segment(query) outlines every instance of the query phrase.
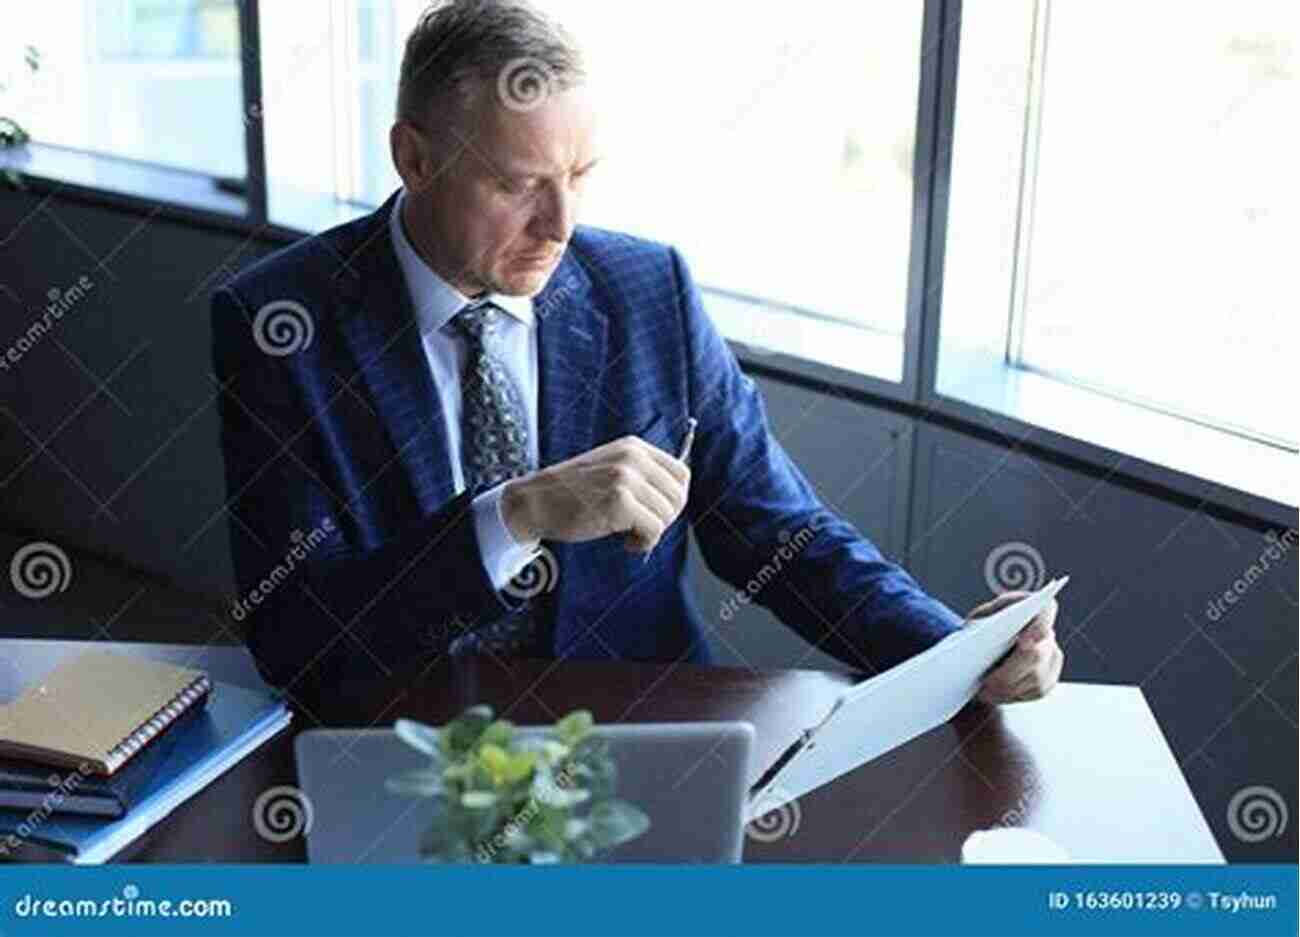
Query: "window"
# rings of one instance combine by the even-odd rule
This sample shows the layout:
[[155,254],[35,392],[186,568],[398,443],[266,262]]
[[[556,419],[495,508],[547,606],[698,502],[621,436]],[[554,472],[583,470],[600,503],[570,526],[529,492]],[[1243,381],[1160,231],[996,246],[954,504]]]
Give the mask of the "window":
[[40,142],[237,180],[245,176],[245,149],[237,0],[46,0],[39,5],[42,14],[5,24],[41,53],[41,66],[19,111],[25,128]]
[[[698,281],[711,292],[710,309],[726,333],[760,353],[774,348],[893,381],[901,379],[913,200],[912,178],[923,3],[862,4],[816,3],[792,17],[786,4],[751,2],[662,2],[630,19],[628,6],[603,0],[540,0],[584,44],[604,113],[604,160],[590,183],[582,221],[672,243],[685,251]],[[304,18],[294,5],[264,3],[260,10],[270,213],[273,220],[329,219],[339,203],[377,205],[398,185],[387,147],[403,41],[425,4],[420,0],[331,0],[318,17]]]
[[1295,171],[1300,155],[1300,8],[1275,1],[1165,6],[1110,2],[1073,3],[1023,0],[1000,5],[997,17],[968,4],[962,24],[946,255],[938,391],[985,404],[997,370],[1006,366],[1277,448],[1295,451],[1298,437],[1290,413],[1295,309],[1292,241],[1300,200]]

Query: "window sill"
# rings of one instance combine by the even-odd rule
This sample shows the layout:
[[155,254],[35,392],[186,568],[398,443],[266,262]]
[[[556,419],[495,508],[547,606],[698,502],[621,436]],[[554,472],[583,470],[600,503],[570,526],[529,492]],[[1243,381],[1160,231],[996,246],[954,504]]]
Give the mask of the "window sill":
[[899,385],[903,378],[904,337],[834,321],[815,318],[737,298],[731,294],[701,287],[706,309],[721,333],[735,345],[738,355],[748,363],[809,372],[809,376],[826,379],[828,370],[890,385]]
[[[996,428],[1023,437],[1023,426],[1045,429],[1054,437],[1048,444],[1077,458],[1200,498],[1217,501],[1293,527],[1300,490],[1297,483],[1300,456],[1292,452],[1123,401],[1056,379],[985,358],[958,368],[941,367],[935,402],[937,409],[969,421],[968,408],[979,408],[986,424],[1001,416],[1015,424]],[[1232,490],[1211,496],[1210,489],[1217,485]],[[940,357],[945,364],[952,362],[951,348]],[[959,381],[944,377],[955,372],[962,374]]]
[[0,171],[7,170],[47,181],[59,189],[70,187],[110,193],[242,219],[247,215],[248,207],[244,196],[220,190],[210,176],[183,170],[45,144],[29,143],[24,146],[0,150]]
[[277,182],[268,187],[268,213],[278,227],[301,232],[304,236],[321,232],[335,226],[349,222],[373,212],[378,207],[342,201],[334,196],[296,188]]

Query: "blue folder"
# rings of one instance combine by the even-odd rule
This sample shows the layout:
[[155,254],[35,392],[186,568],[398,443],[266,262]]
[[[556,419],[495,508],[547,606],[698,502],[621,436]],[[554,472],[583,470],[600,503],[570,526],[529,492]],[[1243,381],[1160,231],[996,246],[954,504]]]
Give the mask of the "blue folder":
[[110,859],[174,810],[287,726],[292,714],[279,696],[267,691],[255,691],[214,680],[211,697],[200,715],[177,726],[166,755],[149,766],[149,776],[138,782],[128,813],[120,819],[54,813],[44,809],[0,808],[0,860],[68,861],[77,864],[98,864]]

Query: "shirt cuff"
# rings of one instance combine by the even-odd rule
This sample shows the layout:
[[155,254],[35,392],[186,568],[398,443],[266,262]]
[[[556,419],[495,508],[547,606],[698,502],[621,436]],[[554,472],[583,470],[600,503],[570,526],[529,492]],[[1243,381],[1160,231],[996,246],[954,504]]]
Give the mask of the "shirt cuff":
[[501,504],[505,482],[477,495],[472,502],[475,526],[484,569],[494,588],[499,592],[519,573],[538,552],[540,541],[534,540],[521,543],[515,540],[501,515]]

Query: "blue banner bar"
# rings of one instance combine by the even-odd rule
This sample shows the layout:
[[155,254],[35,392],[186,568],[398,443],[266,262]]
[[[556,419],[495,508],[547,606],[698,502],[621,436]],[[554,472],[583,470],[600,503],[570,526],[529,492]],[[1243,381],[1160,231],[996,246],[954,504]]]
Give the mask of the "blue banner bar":
[[690,934],[798,935],[1082,935],[1294,935],[1298,932],[1296,865],[1181,866],[747,866],[721,867],[611,866],[504,867],[500,866],[276,866],[224,865],[63,867],[25,865],[0,868],[0,934],[6,937],[76,935],[312,935],[519,935],[559,937]]

